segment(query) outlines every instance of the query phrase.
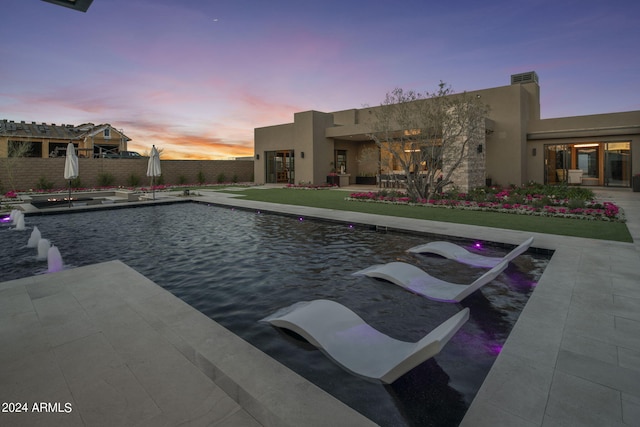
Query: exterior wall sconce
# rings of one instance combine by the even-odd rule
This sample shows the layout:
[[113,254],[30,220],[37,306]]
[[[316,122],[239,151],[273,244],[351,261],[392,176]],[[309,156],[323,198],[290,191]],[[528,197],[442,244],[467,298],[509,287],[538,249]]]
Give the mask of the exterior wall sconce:
[[260,155],[258,154],[256,154],[255,157],[256,160],[259,160],[260,159]]
[[532,156],[536,156],[537,154],[537,150],[536,148],[532,148]]
[[477,147],[477,153],[482,153],[483,151],[483,145],[481,144],[480,143]]
[[305,153],[303,152],[299,153],[301,154],[301,158],[304,158],[305,157]]

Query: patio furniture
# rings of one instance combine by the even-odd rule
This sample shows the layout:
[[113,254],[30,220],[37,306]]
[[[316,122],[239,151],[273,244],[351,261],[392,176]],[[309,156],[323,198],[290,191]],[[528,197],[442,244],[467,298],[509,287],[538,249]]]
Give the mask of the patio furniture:
[[444,302],[459,302],[471,294],[496,278],[508,266],[509,260],[503,260],[502,262],[486,272],[472,283],[468,285],[452,283],[433,277],[421,269],[413,265],[402,262],[394,262],[383,264],[375,265],[352,274],[356,275],[362,275],[374,278],[384,279],[405,289],[432,300]]
[[580,169],[569,169],[568,172],[568,184],[581,184],[583,179],[583,171]]
[[444,241],[436,241],[421,245],[415,246],[407,250],[407,252],[414,253],[430,253],[435,254],[472,266],[490,268],[494,267],[504,260],[511,261],[523,253],[526,252],[533,242],[534,238],[530,237],[524,242],[515,248],[504,257],[489,257],[471,252],[458,245]]
[[355,313],[345,306],[333,301],[321,299],[317,300],[299,302],[283,309],[261,320],[280,328],[288,329],[300,335],[320,350],[334,362],[352,374],[377,382],[389,384],[415,367],[438,354],[450,339],[469,318],[469,309],[465,308],[438,326],[416,343],[405,342],[390,337],[373,328]]

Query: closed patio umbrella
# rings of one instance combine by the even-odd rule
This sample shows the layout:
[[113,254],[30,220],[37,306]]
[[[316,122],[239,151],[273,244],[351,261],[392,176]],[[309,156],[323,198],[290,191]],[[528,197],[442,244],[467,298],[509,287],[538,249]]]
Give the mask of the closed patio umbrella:
[[69,142],[66,152],[65,165],[64,174],[64,178],[69,181],[69,207],[71,207],[71,180],[77,178],[79,173],[78,162],[78,158],[75,152],[74,146],[72,142]]
[[153,144],[152,148],[148,163],[147,176],[152,177],[152,182],[153,200],[155,200],[155,177],[160,176],[161,174],[160,156],[158,151]]

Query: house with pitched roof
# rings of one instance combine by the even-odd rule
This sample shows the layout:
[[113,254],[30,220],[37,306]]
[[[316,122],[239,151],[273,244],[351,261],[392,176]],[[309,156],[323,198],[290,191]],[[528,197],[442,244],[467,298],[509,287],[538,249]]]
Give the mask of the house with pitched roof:
[[28,144],[30,148],[26,157],[38,157],[43,158],[64,156],[68,143],[73,141],[79,157],[101,157],[106,154],[127,151],[127,143],[132,140],[125,135],[121,129],[117,129],[109,124],[99,124],[87,123],[79,125],[65,124],[51,124],[1,119],[0,124],[0,158],[12,156],[16,147],[22,144]]

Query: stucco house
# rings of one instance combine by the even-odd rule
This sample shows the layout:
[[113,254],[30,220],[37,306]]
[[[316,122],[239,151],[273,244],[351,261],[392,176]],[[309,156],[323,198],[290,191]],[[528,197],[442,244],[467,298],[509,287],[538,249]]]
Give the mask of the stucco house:
[[[537,73],[531,72],[512,75],[510,85],[468,92],[488,105],[490,110],[486,119],[484,135],[470,152],[477,169],[473,174],[460,175],[455,185],[463,190],[485,183],[478,180],[479,175],[499,185],[522,184],[531,181],[550,184],[565,182],[586,185],[630,187],[632,174],[640,173],[640,111],[545,119],[540,118],[540,88]],[[256,183],[326,183],[329,173],[337,173],[342,183],[355,184],[359,175],[381,174],[380,165],[372,166],[361,161],[363,150],[376,145],[367,135],[372,132],[372,111],[378,106],[327,113],[315,111],[294,113],[294,122],[254,129],[254,174]]]
[[90,123],[78,125],[64,124],[60,125],[22,121],[18,122],[11,120],[1,119],[0,124],[0,158],[6,158],[12,154],[12,147],[25,142],[30,144],[30,150],[27,157],[38,157],[43,158],[64,156],[68,142],[74,142],[79,157],[98,157],[109,152],[127,151],[127,144],[131,139],[124,134],[122,130],[117,129],[108,124],[97,125]]

